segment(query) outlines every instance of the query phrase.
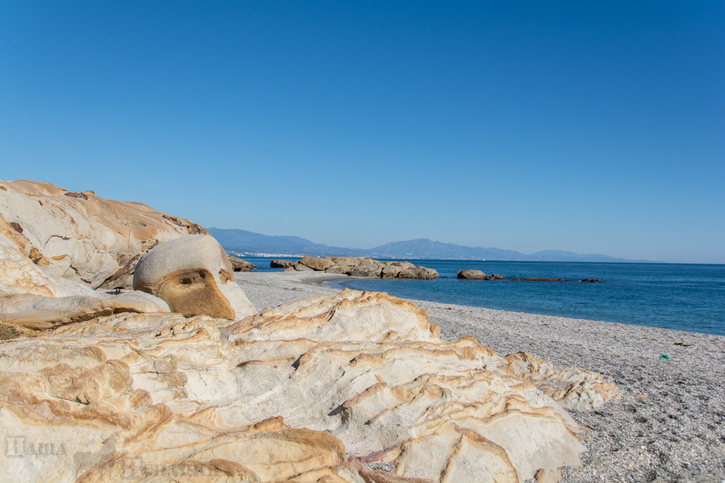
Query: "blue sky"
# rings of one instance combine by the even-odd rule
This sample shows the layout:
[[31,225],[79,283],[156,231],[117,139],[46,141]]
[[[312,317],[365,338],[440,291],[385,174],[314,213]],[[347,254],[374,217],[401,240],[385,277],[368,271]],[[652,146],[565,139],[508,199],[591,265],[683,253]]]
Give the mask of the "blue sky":
[[366,248],[389,242],[423,237],[470,246],[490,246],[526,252],[553,249],[662,261],[725,263],[725,1],[550,2],[300,1],[290,2],[4,1],[0,5],[0,179],[36,179],[79,191],[91,189],[109,199],[141,201],[163,211],[209,226],[245,229],[272,235],[298,235],[324,244]]

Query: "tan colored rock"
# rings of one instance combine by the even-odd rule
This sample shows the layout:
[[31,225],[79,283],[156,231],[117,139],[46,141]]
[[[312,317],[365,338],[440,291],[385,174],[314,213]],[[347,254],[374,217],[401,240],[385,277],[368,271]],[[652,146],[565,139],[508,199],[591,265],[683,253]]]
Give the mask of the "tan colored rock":
[[107,297],[83,295],[60,297],[46,297],[35,295],[16,295],[8,297],[0,297],[0,312],[2,319],[2,323],[12,324],[34,330],[44,330],[67,324],[93,319],[100,316],[116,313],[129,312],[148,313],[169,311],[168,305],[161,300],[144,293],[131,292],[112,297]]
[[162,299],[168,303],[171,310],[186,315],[208,315],[218,318],[236,320],[255,314],[256,310],[243,292],[235,282],[232,267],[224,250],[213,237],[206,235],[191,235],[172,240],[154,248],[139,260],[134,276],[134,289],[149,293]]
[[189,234],[206,234],[206,230],[192,222],[165,214],[140,203],[112,201],[97,196],[91,191],[76,193],[45,183],[23,180],[13,181],[0,181],[0,232],[11,237],[18,248],[38,265],[47,269],[50,274],[85,283],[94,288],[131,287],[134,265],[142,255],[157,244]]
[[350,257],[324,257],[320,258],[307,256],[297,262],[289,265],[275,262],[287,262],[276,260],[272,262],[272,266],[288,266],[293,267],[298,271],[313,270],[336,274],[343,274],[357,277],[378,278],[397,278],[430,279],[440,278],[437,271],[423,267],[418,267],[408,262],[386,262],[364,258]]
[[416,278],[426,280],[431,280],[439,278],[439,274],[436,270],[420,266],[415,266],[415,272],[417,276]]
[[44,266],[33,263],[31,259],[26,256],[12,239],[0,233],[0,295],[31,294],[48,297],[78,295],[91,295],[95,293],[91,288],[84,284],[48,273]]
[[272,260],[270,263],[270,267],[273,268],[289,268],[293,267],[295,263],[294,261],[286,260]]
[[35,265],[6,235],[0,234],[0,340],[10,339],[22,336],[36,336],[41,331],[65,324],[91,319],[99,316],[122,312],[169,312],[169,307],[164,301],[145,293],[129,292],[113,295],[93,290],[84,284],[48,273],[42,265]]
[[321,258],[306,256],[298,261],[298,263],[306,266],[316,271],[324,271],[329,268],[335,265],[333,261],[327,258]]
[[474,269],[469,269],[465,270],[457,271],[457,278],[465,279],[478,280],[485,280],[486,276],[484,272]]
[[[559,384],[551,396],[566,399],[572,388],[582,396],[594,392],[603,397],[577,397],[595,406],[613,395],[600,375],[572,369],[561,371],[523,352],[503,358],[471,338],[444,343],[425,312],[410,302],[380,293],[348,292],[289,303],[237,322],[201,316],[188,318],[176,313],[139,314],[121,313],[59,327],[33,340],[21,339],[0,344],[0,437],[11,443],[0,456],[0,481],[113,481],[134,476],[144,481],[194,480],[205,481],[389,482],[454,481],[523,481],[538,475],[544,481],[556,481],[557,467],[580,464],[578,455],[585,449],[577,434],[582,430],[545,390]],[[38,446],[60,457],[33,458],[28,449],[31,442],[36,453]],[[392,465],[393,473],[368,469],[362,462]]]
[[350,271],[349,275],[352,276],[357,277],[380,278],[382,271],[383,267],[376,264],[372,264],[364,263],[356,266]]
[[227,254],[228,258],[233,269],[236,273],[237,271],[250,272],[254,269],[259,268],[259,267],[247,261],[237,257]]

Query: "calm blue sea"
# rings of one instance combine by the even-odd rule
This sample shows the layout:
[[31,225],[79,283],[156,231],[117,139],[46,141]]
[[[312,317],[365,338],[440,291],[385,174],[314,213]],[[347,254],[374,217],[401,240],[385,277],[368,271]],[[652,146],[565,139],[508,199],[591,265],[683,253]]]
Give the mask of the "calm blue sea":
[[[435,280],[346,279],[327,283],[334,287],[386,292],[399,297],[504,310],[642,325],[725,336],[725,265],[633,263],[527,262],[500,261],[411,260],[414,264],[436,269],[442,278]],[[487,274],[496,273],[509,277],[559,277],[567,280],[600,279],[602,283],[505,281],[475,281],[457,279],[456,272],[465,269],[479,269]],[[279,270],[269,268],[269,258],[245,258],[266,271]]]

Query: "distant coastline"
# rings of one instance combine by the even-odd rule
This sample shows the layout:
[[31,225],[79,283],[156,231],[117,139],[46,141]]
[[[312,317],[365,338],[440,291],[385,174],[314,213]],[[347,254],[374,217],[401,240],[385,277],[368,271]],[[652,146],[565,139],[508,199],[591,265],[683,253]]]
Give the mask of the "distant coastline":
[[207,229],[220,243],[226,250],[240,256],[289,257],[316,256],[346,256],[385,259],[446,260],[529,261],[635,263],[659,263],[652,260],[633,260],[617,258],[601,254],[583,254],[558,250],[544,250],[528,255],[517,251],[490,247],[470,247],[424,239],[419,239],[388,243],[382,246],[366,249],[338,247],[319,244],[306,239],[294,236],[271,236],[238,229],[222,229],[211,227]]
[[[415,263],[438,271],[441,279],[424,281],[389,280],[342,277],[327,284],[334,287],[384,292],[403,298],[535,314],[614,322],[725,336],[725,293],[720,289],[725,283],[725,264],[672,264],[658,263],[518,261],[416,259]],[[571,282],[533,282],[512,280],[490,281],[457,279],[457,271],[476,269],[490,275],[496,273],[511,278],[561,278]],[[270,267],[271,258],[246,257],[264,272],[279,271]],[[600,280],[596,285],[573,282],[592,278]]]

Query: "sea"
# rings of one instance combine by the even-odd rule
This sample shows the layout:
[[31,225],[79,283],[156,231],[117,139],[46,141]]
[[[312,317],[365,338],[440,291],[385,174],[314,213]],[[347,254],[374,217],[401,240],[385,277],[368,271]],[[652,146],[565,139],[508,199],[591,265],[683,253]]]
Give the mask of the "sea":
[[[324,283],[332,287],[384,292],[403,298],[520,312],[631,324],[725,336],[725,265],[693,264],[559,262],[546,262],[459,260],[416,260],[409,262],[437,270],[441,278],[434,280],[412,280],[347,278]],[[478,269],[489,275],[495,273],[511,278],[563,278],[564,282],[517,281],[510,280],[484,281],[457,279],[457,271],[465,269]],[[271,258],[243,257],[266,271],[279,271],[269,267]],[[582,279],[599,279],[599,283],[583,283]]]

